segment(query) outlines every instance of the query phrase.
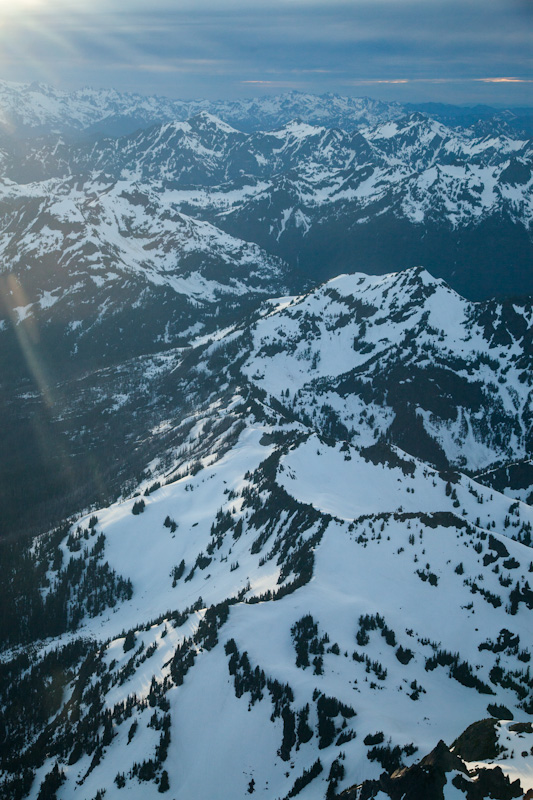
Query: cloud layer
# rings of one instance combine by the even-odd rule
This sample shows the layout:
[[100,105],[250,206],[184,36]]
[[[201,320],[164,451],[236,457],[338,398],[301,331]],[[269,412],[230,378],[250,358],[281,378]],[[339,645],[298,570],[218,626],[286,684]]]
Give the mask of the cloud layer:
[[331,0],[258,0],[251,5],[240,0],[180,0],[179,5],[169,0],[130,0],[126,8],[119,0],[94,0],[84,8],[80,0],[14,0],[0,11],[0,77],[12,80],[43,80],[68,89],[88,84],[182,97],[233,97],[290,88],[316,92],[367,93],[388,99],[533,104],[532,90],[533,70],[531,47],[533,4],[530,0],[423,0]]

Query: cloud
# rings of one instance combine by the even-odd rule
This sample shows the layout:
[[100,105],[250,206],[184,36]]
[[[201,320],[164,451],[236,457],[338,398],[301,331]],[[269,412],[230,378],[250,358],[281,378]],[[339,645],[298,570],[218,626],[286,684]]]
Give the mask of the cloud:
[[529,79],[509,77],[498,77],[466,78],[442,77],[440,78],[420,78],[372,79],[355,79],[351,81],[354,85],[389,84],[415,84],[419,83],[436,84],[462,84],[479,82],[486,83],[533,83],[533,78]]
[[396,79],[380,79],[354,80],[350,81],[351,85],[370,85],[393,84],[406,84],[412,82],[408,79],[402,78],[398,78]]
[[[298,86],[310,91],[338,91],[346,87],[373,86],[376,92],[410,92],[413,100],[427,89],[455,91],[459,102],[487,100],[487,93],[524,92],[533,76],[531,61],[531,0],[385,0],[258,0],[251,4],[235,0],[129,0],[126,13],[120,0],[91,0],[91,4],[62,0],[29,6],[29,0],[14,0],[0,9],[0,77],[18,80],[48,79],[66,89],[89,83],[182,96],[236,96],[244,88],[265,90]],[[64,70],[69,58],[72,68]]]
[[533,79],[528,79],[512,77],[494,77],[490,78],[479,78],[474,80],[486,83],[533,83]]

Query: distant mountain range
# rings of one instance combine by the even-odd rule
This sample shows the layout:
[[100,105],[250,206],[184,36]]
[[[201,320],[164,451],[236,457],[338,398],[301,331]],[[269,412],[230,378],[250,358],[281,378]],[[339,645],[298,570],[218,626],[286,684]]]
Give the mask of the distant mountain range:
[[[45,223],[34,210],[21,214],[36,228],[56,217],[57,199],[72,205],[94,198],[119,194],[135,196],[145,205],[143,225],[165,208],[206,222],[287,262],[301,288],[306,278],[312,283],[355,268],[378,273],[421,263],[471,299],[533,292],[531,220],[532,216],[532,142],[497,129],[452,129],[419,113],[349,132],[294,121],[272,132],[242,133],[204,111],[188,121],[164,123],[121,138],[104,138],[87,144],[69,144],[55,135],[37,140],[6,141],[1,153],[3,173],[8,180],[2,188],[4,224],[4,262],[7,266],[13,258],[5,248],[25,232],[11,223],[20,206],[41,202]],[[130,214],[114,236],[135,236],[135,214]],[[167,241],[169,252],[181,252]],[[139,198],[150,194],[153,204]],[[97,235],[106,238],[107,225]],[[14,257],[22,250],[17,244]]]
[[365,97],[347,97],[332,93],[316,95],[293,91],[278,95],[228,101],[182,100],[87,88],[69,93],[41,83],[23,84],[0,81],[0,130],[31,135],[58,133],[74,136],[121,135],[155,124],[176,120],[183,121],[203,111],[210,113],[246,132],[275,129],[299,117],[310,124],[339,128],[350,131],[363,126],[371,126],[418,111],[451,126],[468,126],[484,121],[506,126],[520,135],[533,136],[533,108],[498,109],[486,106],[466,107],[434,103],[408,104],[381,101]]

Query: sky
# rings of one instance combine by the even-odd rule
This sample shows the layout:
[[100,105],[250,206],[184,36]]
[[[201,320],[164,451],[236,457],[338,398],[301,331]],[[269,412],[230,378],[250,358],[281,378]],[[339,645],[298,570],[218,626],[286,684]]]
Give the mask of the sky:
[[403,102],[437,101],[462,104],[533,105],[533,0],[299,0],[71,0],[0,0],[0,79],[24,82],[40,81],[68,91],[88,86],[183,98],[233,99],[292,90],[372,97]]

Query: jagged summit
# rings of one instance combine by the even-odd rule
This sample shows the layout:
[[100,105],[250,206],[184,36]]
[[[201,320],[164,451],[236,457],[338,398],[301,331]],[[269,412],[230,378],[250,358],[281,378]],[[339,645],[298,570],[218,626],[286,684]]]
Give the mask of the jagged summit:
[[302,138],[307,136],[324,134],[325,129],[322,127],[306,123],[301,117],[297,117],[284,125],[274,133],[278,133],[278,135],[291,134]]
[[357,293],[373,290],[388,292],[393,291],[399,291],[403,289],[417,293],[422,287],[432,293],[439,288],[451,291],[455,295],[460,296],[444,280],[434,276],[423,266],[412,266],[398,272],[381,275],[368,275],[364,273],[357,273],[340,275],[323,285],[334,285],[338,282],[347,284],[344,291],[348,291],[348,285],[353,284],[353,291]]
[[216,129],[222,131],[226,134],[235,133],[239,132],[234,128],[233,128],[221,119],[208,111],[199,111],[197,114],[190,118],[191,127],[200,127],[204,126]]

